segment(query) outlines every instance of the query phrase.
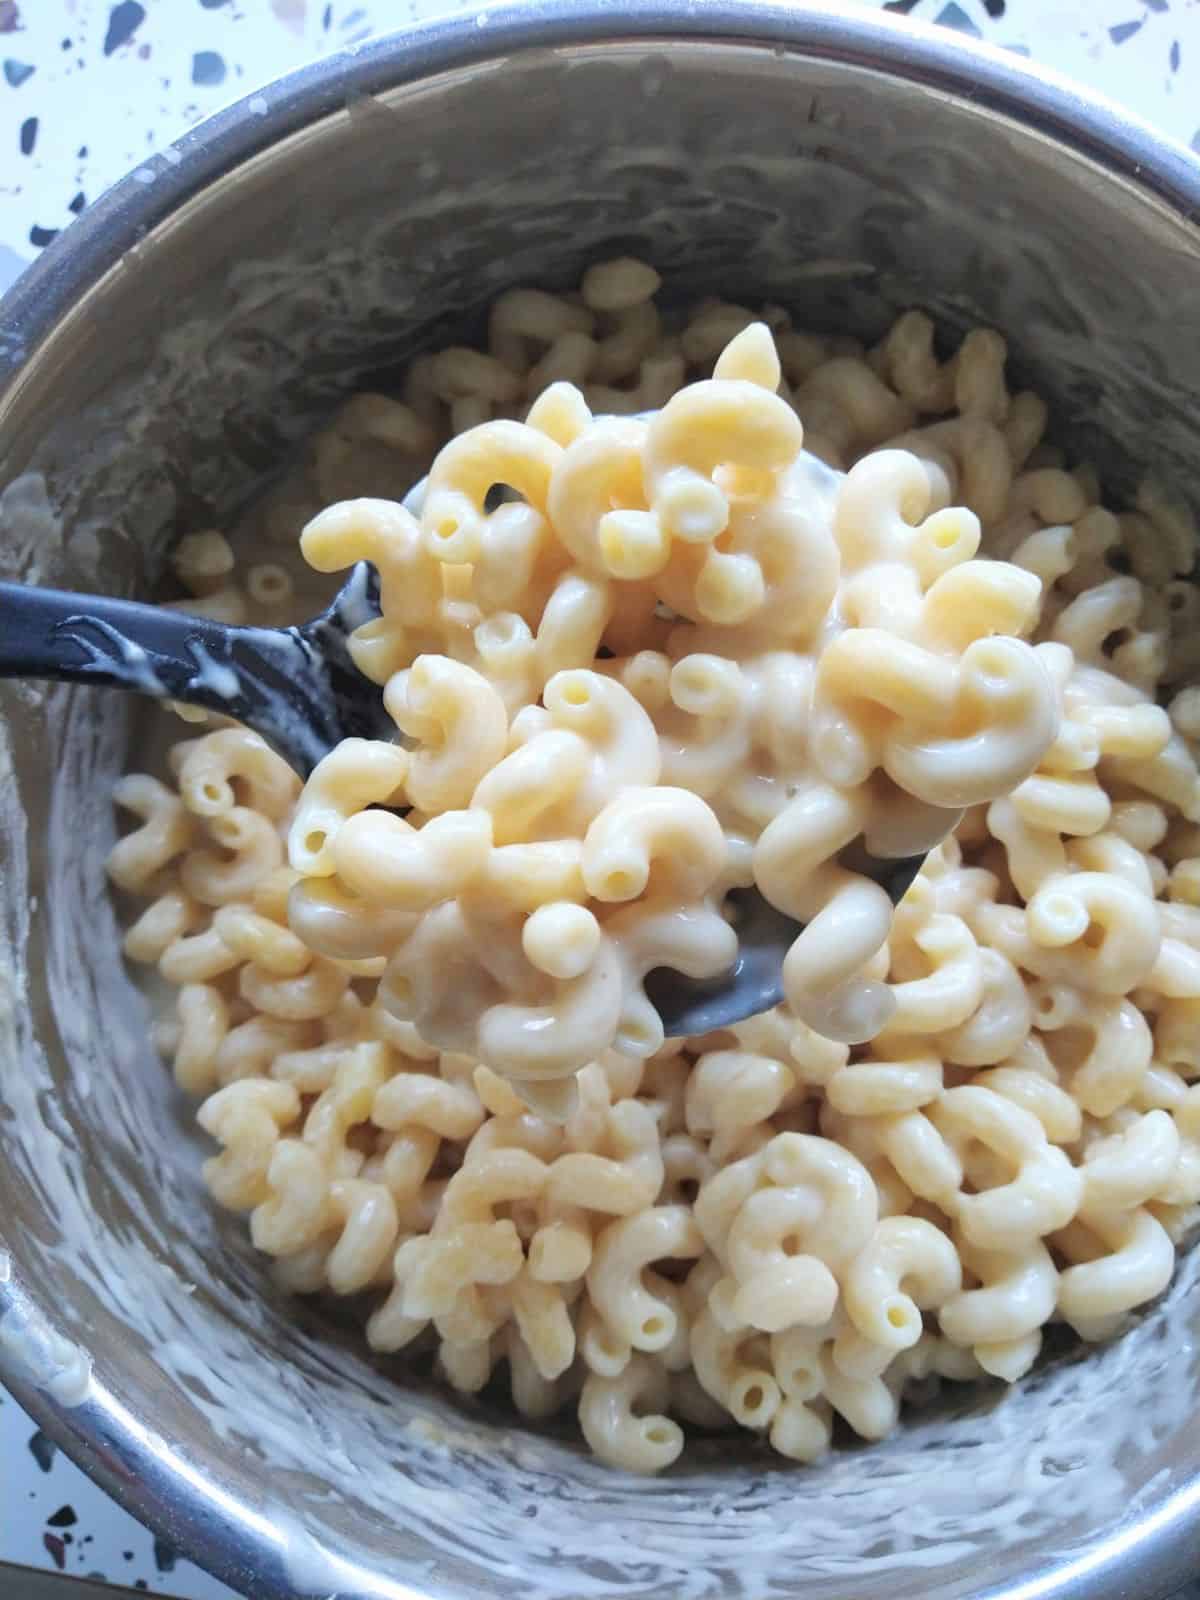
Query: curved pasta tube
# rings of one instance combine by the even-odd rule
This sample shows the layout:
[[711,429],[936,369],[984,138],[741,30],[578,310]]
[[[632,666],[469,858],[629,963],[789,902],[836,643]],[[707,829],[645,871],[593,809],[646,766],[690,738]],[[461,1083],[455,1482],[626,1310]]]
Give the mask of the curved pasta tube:
[[696,1377],[705,1391],[720,1404],[743,1426],[759,1430],[769,1427],[781,1404],[783,1394],[771,1370],[768,1342],[764,1336],[744,1327],[732,1329],[723,1328],[709,1305],[700,1311],[692,1326],[692,1357]]
[[989,1066],[1007,1060],[1029,1034],[1033,1021],[1033,1012],[1028,990],[1016,967],[1000,952],[984,947],[977,949],[983,989],[979,1003],[968,1017],[957,1025],[944,1028],[936,1025],[937,1047],[945,1061],[957,1065],[975,1067]]
[[415,742],[404,783],[412,804],[428,814],[468,805],[479,781],[505,754],[508,735],[508,716],[503,700],[486,678],[466,664],[438,655],[421,655],[408,668],[390,678],[384,690],[384,704],[399,729]]
[[623,907],[605,920],[605,933],[617,949],[622,976],[622,1001],[614,1047],[627,1055],[645,1059],[661,1048],[664,1038],[662,1019],[644,992],[646,974],[658,967],[666,966],[693,978],[709,978],[731,969],[737,957],[737,933],[710,902],[688,903],[669,898],[643,901]]
[[634,900],[649,890],[653,873],[655,893],[676,893],[682,899],[698,899],[708,891],[724,869],[727,851],[725,836],[711,808],[697,796],[681,788],[657,787],[626,787],[599,812],[589,825],[583,844],[582,875],[589,894],[605,902]]
[[[684,788],[707,800],[715,797],[746,763],[752,746],[754,691],[742,670],[725,657],[694,651],[671,665],[665,656],[660,659],[668,675],[664,690],[673,705],[648,707],[654,712],[660,743],[663,783]],[[647,659],[639,654],[628,664],[632,668]]]
[[1162,942],[1161,927],[1154,899],[1111,873],[1079,872],[1045,886],[1036,893],[1025,910],[1027,933],[1039,952],[1034,969],[1041,976],[1064,979],[1105,995],[1123,995],[1146,979],[1157,960]]
[[655,577],[655,586],[665,603],[683,617],[729,626],[748,622],[758,633],[797,642],[812,638],[823,622],[837,589],[840,556],[821,506],[806,494],[792,498],[787,474],[780,483],[784,494],[767,499],[734,500],[729,506],[728,525],[716,550],[707,545],[676,543],[665,566]]
[[[660,1410],[668,1403],[669,1383],[666,1368],[648,1356],[635,1355],[617,1377],[603,1377],[594,1372],[585,1379],[579,1401],[579,1420],[585,1439],[597,1458],[613,1466],[636,1472],[656,1473],[672,1463],[680,1455],[684,1440],[681,1428]],[[640,1416],[635,1408],[645,1405],[650,1412]]]
[[1134,1211],[1166,1189],[1176,1168],[1182,1142],[1175,1122],[1167,1111],[1154,1108],[1134,1120],[1128,1127],[1088,1146],[1082,1167],[1083,1191],[1080,1214],[1090,1227],[1092,1218]]
[[966,1290],[949,1300],[940,1310],[939,1323],[943,1334],[955,1344],[972,1347],[1021,1338],[1042,1327],[1055,1310],[1060,1279],[1046,1246],[1037,1240],[1027,1250],[1014,1253],[971,1251],[966,1264],[980,1281],[980,1287]]
[[688,1074],[685,1095],[686,1124],[690,1134],[709,1137],[716,1159],[724,1158],[739,1145],[746,1133],[775,1114],[797,1087],[797,1078],[790,1066],[775,1058],[745,1050],[716,1050],[701,1055]]
[[1066,1225],[1077,1212],[1083,1191],[1083,1179],[1064,1151],[1049,1143],[1038,1119],[1015,1103],[989,1089],[968,1085],[946,1091],[930,1114],[935,1124],[953,1143],[979,1142],[1017,1170],[1012,1181],[976,1194],[960,1193],[953,1207],[967,1240],[983,1249],[1012,1251],[1027,1248],[1031,1242]]
[[920,1218],[896,1216],[880,1220],[869,1242],[845,1267],[842,1277],[843,1301],[852,1322],[864,1338],[890,1352],[914,1345],[923,1331],[922,1310],[937,1310],[961,1291],[961,1266],[956,1248],[940,1229]]
[[196,832],[196,824],[181,799],[158,780],[146,775],[129,774],[119,778],[113,789],[114,804],[140,818],[142,825],[134,832],[117,841],[108,854],[105,865],[108,876],[120,888],[132,893],[142,893],[155,875],[191,846]]
[[180,864],[180,882],[187,893],[199,903],[213,907],[250,900],[255,890],[283,863],[283,847],[276,826],[258,811],[248,807],[236,806],[208,820],[206,830],[215,848],[196,848],[185,853]]
[[197,1123],[223,1147],[220,1154],[208,1158],[203,1165],[203,1179],[217,1203],[230,1210],[250,1210],[268,1197],[267,1173],[272,1154],[284,1129],[295,1121],[300,1111],[300,1098],[293,1086],[263,1078],[246,1078],[215,1091],[197,1110]]
[[550,485],[547,510],[556,533],[578,563],[589,572],[626,578],[651,576],[668,558],[670,546],[653,518],[645,518],[646,539],[641,544],[643,558],[637,570],[629,570],[625,528],[634,525],[621,517],[621,510],[644,514],[647,504],[643,475],[643,452],[647,425],[632,418],[597,420],[569,444],[555,465]]
[[244,905],[227,904],[215,910],[211,930],[241,962],[251,963],[273,976],[288,978],[298,976],[310,965],[313,953],[295,934],[279,924]]
[[996,634],[1020,636],[1026,634],[1036,621],[1042,590],[1041,579],[1009,562],[975,559],[958,565],[938,576],[927,590],[921,608],[921,630],[936,646],[963,653],[976,640]]
[[546,1186],[546,1203],[555,1214],[573,1206],[615,1216],[628,1216],[652,1204],[661,1189],[664,1172],[658,1130],[652,1111],[643,1102],[629,1098],[612,1107],[604,1120],[604,1151],[567,1151],[551,1163]]
[[556,673],[546,685],[542,698],[555,727],[571,732],[586,741],[592,752],[589,767],[561,817],[568,833],[582,832],[616,791],[630,786],[651,786],[657,783],[661,766],[657,734],[650,717],[632,695],[618,682],[593,671],[570,670]]
[[893,1050],[877,1042],[870,1057],[840,1066],[829,1079],[826,1089],[828,1103],[836,1110],[850,1116],[880,1116],[915,1110],[937,1099],[943,1088],[943,1061],[920,1040],[907,1049],[899,1041]]
[[498,1070],[526,1080],[540,1081],[571,1075],[581,1063],[595,1058],[613,1044],[621,1017],[623,994],[621,966],[616,949],[608,939],[602,939],[590,967],[578,977],[561,983],[550,1002],[534,1004],[499,1003],[488,1008],[480,1018],[478,1034],[479,1053]]
[[885,943],[893,906],[885,891],[872,881],[833,864],[812,874],[808,893],[822,906],[788,950],[782,972],[784,992],[791,1009],[817,1031],[850,1044],[874,1038],[891,1018],[896,1004],[885,984],[859,975]]
[[714,379],[688,386],[671,398],[649,425],[644,449],[645,483],[650,505],[671,539],[711,544],[728,524],[729,500],[713,479],[719,467],[735,467],[752,474],[776,475],[799,456],[804,432],[796,414],[784,401],[758,385],[741,379]]
[[288,896],[287,913],[289,926],[310,951],[334,960],[356,961],[389,955],[416,927],[416,913],[373,905],[352,894],[334,877],[315,877],[293,884]]
[[471,807],[491,816],[496,846],[511,846],[528,839],[529,834],[544,829],[544,819],[566,806],[583,781],[592,758],[589,746],[581,736],[566,729],[550,728],[517,747],[484,776],[471,799]]
[[383,741],[349,738],[342,741],[320,761],[304,785],[288,834],[288,858],[293,868],[309,877],[329,877],[336,871],[329,840],[351,815],[376,804],[397,803],[410,767],[410,756],[403,748]]
[[371,1108],[371,1120],[377,1127],[398,1132],[414,1127],[424,1128],[444,1139],[469,1140],[483,1123],[484,1112],[476,1094],[463,1084],[452,1083],[428,1073],[409,1071],[390,1076],[377,1090]]
[[501,999],[504,991],[494,972],[485,964],[458,902],[450,901],[423,915],[408,938],[391,954],[378,988],[378,1001],[385,1013],[415,1027],[417,1035],[437,1049],[478,1053],[478,1023],[486,1009]]
[[492,842],[491,816],[480,807],[448,812],[434,817],[418,829],[393,814],[377,811],[360,812],[348,818],[335,835],[331,846],[336,872],[347,888],[365,901],[402,911],[421,912],[457,894],[483,872]]
[[1160,1294],[1170,1281],[1175,1265],[1175,1249],[1163,1225],[1146,1209],[1138,1209],[1128,1213],[1102,1214],[1087,1217],[1087,1229],[1105,1246],[1105,1254],[1066,1268],[1059,1279],[1057,1302],[1060,1314],[1086,1338],[1092,1325],[1143,1304]]
[[893,984],[890,991],[896,1008],[883,1029],[884,1037],[934,1033],[943,1022],[953,1027],[966,1021],[975,1011],[983,995],[983,966],[979,947],[967,924],[957,917],[935,912],[912,936],[912,942],[934,969],[929,976]]
[[1029,1066],[1007,1065],[977,1074],[972,1081],[973,1086],[991,1089],[1009,1099],[1037,1118],[1049,1140],[1056,1145],[1072,1145],[1079,1139],[1082,1131],[1082,1111],[1073,1096],[1051,1079],[1042,1075],[1031,1062]]
[[424,549],[438,561],[450,564],[472,563],[480,558],[487,515],[484,504],[488,491],[498,483],[509,486],[538,511],[545,515],[552,474],[563,452],[545,433],[525,424],[498,419],[470,429],[448,441],[431,466],[420,519]]
[[[932,498],[929,476],[922,462],[908,450],[889,448],[872,452],[852,466],[839,486],[833,512],[833,530],[845,569],[852,573],[879,563],[908,559],[918,527],[929,509]],[[976,523],[973,542],[967,527],[967,543],[959,547],[958,559],[968,559],[978,546],[979,535]]]
[[969,731],[948,736],[905,727],[885,736],[882,766],[901,788],[932,804],[950,807],[975,805],[1012,789],[1035,769],[1057,733],[1057,700],[1051,683],[1036,653],[1020,640],[998,637],[981,639],[968,646],[961,659],[956,718]]
[[261,736],[242,726],[217,730],[193,742],[181,764],[178,777],[181,799],[193,814],[211,819],[231,812],[240,802],[234,783],[240,783],[248,807],[267,819],[278,820],[287,815],[299,791],[299,779],[286,762],[268,746]]
[[300,551],[309,565],[319,572],[332,573],[368,560],[379,574],[381,612],[391,622],[414,626],[428,626],[436,616],[443,594],[440,567],[424,548],[418,522],[402,504],[390,500],[365,498],[339,502],[321,511],[305,525],[300,537]]
[[705,1244],[689,1209],[682,1206],[658,1206],[609,1223],[596,1237],[586,1281],[592,1304],[621,1339],[635,1350],[662,1353],[677,1336],[678,1314],[668,1299],[664,1280],[647,1271],[653,1261],[669,1258],[696,1259],[702,1252]]
[[355,1294],[371,1285],[395,1248],[399,1225],[395,1202],[386,1185],[359,1179],[338,1179],[330,1185],[328,1204],[329,1224],[340,1231],[326,1261],[326,1277],[330,1290],[337,1295]]
[[797,1325],[818,1326],[828,1321],[838,1298],[838,1283],[826,1264],[805,1248],[813,1209],[812,1193],[799,1188],[763,1188],[748,1196],[733,1221],[725,1244],[733,1280],[731,1311],[737,1323],[773,1332]]
[[806,925],[786,956],[783,971],[784,991],[791,1009],[817,1031],[854,1043],[873,1037],[885,1023],[895,1006],[884,984],[858,976],[885,943],[892,920],[892,902],[880,886],[837,865],[830,859],[861,832],[868,815],[866,797],[819,784],[803,789],[763,831],[753,849],[755,883],[773,906]]
[[217,1083],[217,1063],[220,1047],[229,1030],[229,1008],[219,989],[208,983],[190,982],[181,986],[176,1003],[179,1028],[174,1050],[173,1073],[176,1082],[185,1093],[198,1094],[210,1092]]

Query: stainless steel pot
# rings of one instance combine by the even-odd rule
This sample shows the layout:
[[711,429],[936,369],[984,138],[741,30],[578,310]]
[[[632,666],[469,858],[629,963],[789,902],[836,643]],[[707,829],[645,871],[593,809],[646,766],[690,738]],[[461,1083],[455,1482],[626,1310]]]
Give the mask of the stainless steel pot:
[[[0,556],[4,574],[125,591],[150,581],[170,530],[227,514],[339,394],[470,320],[505,285],[570,283],[588,259],[626,249],[653,258],[676,288],[785,301],[805,320],[874,334],[899,307],[925,305],[950,329],[981,321],[1006,333],[1022,380],[1034,382],[1105,469],[1114,495],[1147,468],[1196,499],[1200,450],[1200,166],[1141,125],[1016,59],[855,12],[720,0],[557,1],[485,13],[376,41],[296,74],[214,118],[121,183],[49,250],[0,312]],[[146,1003],[123,975],[100,863],[111,833],[107,789],[123,758],[127,709],[109,697],[8,687],[3,696],[0,948],[0,1235],[0,1374],[43,1427],[130,1510],[250,1595],[625,1597],[803,1596],[811,1600],[1002,1595],[1027,1600],[1159,1595],[1186,1575],[1200,1541],[1200,1357],[1189,1321],[1200,1300],[1194,1254],[1165,1301],[1111,1348],[1058,1356],[1010,1394],[987,1391],[913,1419],[894,1440],[801,1470],[729,1442],[700,1447],[668,1478],[647,1484],[595,1465],[567,1434],[536,1433],[365,1356],[351,1330],[275,1295],[238,1227],[216,1217],[198,1184],[199,1147],[148,1043]]]

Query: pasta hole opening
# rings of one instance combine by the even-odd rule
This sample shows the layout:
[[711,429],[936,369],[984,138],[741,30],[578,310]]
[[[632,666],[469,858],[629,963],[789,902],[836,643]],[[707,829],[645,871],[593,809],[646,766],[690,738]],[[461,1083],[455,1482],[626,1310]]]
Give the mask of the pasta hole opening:
[[213,780],[202,784],[201,791],[204,800],[213,805],[219,805],[224,797],[224,786],[220,785]]
[[765,1403],[765,1392],[760,1384],[752,1384],[743,1392],[743,1408],[749,1415],[761,1411]]
[[1073,920],[1077,913],[1077,906],[1075,901],[1067,896],[1060,896],[1050,895],[1043,902],[1046,913],[1053,918],[1068,921]]
[[936,548],[944,551],[953,548],[959,541],[959,530],[955,525],[943,523],[934,528],[932,541]]
[[312,855],[318,855],[325,847],[328,841],[328,835],[324,830],[316,829],[306,834],[303,841],[304,850]]
[[671,1438],[669,1430],[665,1424],[654,1422],[646,1425],[644,1429],[644,1438],[648,1443],[656,1445],[665,1445],[669,1443]]
[[899,1332],[910,1327],[912,1320],[908,1307],[902,1300],[896,1299],[888,1303],[885,1314],[888,1325]]
[[454,538],[460,528],[456,519],[446,517],[442,519],[434,525],[433,531],[435,538],[440,541],[447,542]]
[[604,887],[607,896],[616,899],[626,898],[637,892],[637,880],[631,871],[624,869],[614,869],[607,874],[604,879]]
[[666,1330],[666,1321],[661,1316],[653,1315],[644,1320],[641,1329],[642,1337],[647,1338],[656,1338],[662,1335]]
[[209,824],[209,832],[214,841],[226,849],[235,852],[245,841],[242,827],[235,818],[228,816],[213,818]]
[[582,707],[588,705],[590,698],[590,692],[587,685],[577,680],[572,680],[562,687],[562,698],[565,703],[573,707]]
[[1081,942],[1086,948],[1097,950],[1103,945],[1106,935],[1106,930],[1101,924],[1091,923],[1083,935]]

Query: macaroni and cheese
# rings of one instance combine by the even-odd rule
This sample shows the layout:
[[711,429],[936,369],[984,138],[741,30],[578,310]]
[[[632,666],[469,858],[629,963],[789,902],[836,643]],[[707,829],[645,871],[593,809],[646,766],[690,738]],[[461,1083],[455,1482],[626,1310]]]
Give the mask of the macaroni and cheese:
[[[911,1385],[1028,1372],[1052,1320],[1096,1340],[1164,1288],[1200,1195],[1200,780],[1193,527],[1152,487],[1120,516],[1099,504],[1097,476],[1044,443],[1045,405],[1006,386],[1004,341],[978,330],[942,361],[927,317],[908,312],[875,348],[799,332],[785,312],[705,301],[680,317],[659,313],[652,269],[624,259],[592,266],[575,295],[512,290],[492,308],[486,349],[451,348],[413,361],[400,398],[358,395],[314,443],[305,471],[260,509],[251,535],[278,548],[245,568],[218,530],[185,537],[174,565],[196,611],[274,623],[313,591],[287,545],[323,574],[369,559],[381,575],[381,615],[351,639],[396,726],[395,742],[343,741],[303,785],[254,733],[212,719],[171,751],[169,781],[128,775],[115,800],[136,821],[108,861],[113,884],[146,902],[124,947],[178,990],[158,1040],[217,1148],[204,1173],[216,1202],[241,1213],[287,1290],[367,1296],[366,1340],[378,1352],[431,1349],[448,1384],[473,1393],[502,1373],[520,1413],[537,1419],[573,1404],[589,1447],[611,1464],[653,1473],[679,1457],[685,1429],[738,1423],[797,1461],[823,1453],[836,1416],[871,1440],[888,1432]],[[668,1040],[642,985],[653,967],[720,974],[737,951],[725,896],[750,885],[805,926],[785,959],[785,1004],[714,1036]],[[861,837],[875,855],[932,854],[899,909],[842,854]],[[390,496],[429,471],[425,494],[408,506]]]

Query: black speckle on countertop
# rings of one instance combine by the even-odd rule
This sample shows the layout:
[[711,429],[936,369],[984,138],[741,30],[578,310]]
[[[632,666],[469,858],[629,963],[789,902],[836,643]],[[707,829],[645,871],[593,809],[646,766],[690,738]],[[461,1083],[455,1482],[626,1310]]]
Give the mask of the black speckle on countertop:
[[981,37],[980,30],[973,20],[955,0],[951,0],[935,18],[935,23],[975,37]]
[[885,0],[883,10],[902,15],[909,15],[915,8],[920,0]]
[[1181,62],[1181,47],[1177,39],[1172,42],[1169,54],[1169,63],[1171,72],[1174,73],[1178,72]]
[[28,1441],[28,1448],[43,1473],[49,1473],[58,1447],[52,1442],[44,1432],[37,1430]]
[[161,1574],[173,1571],[178,1560],[178,1552],[170,1545],[161,1539],[156,1537],[153,1542],[153,1554],[156,1567]]
[[1006,0],[983,0],[984,9],[988,17],[992,20],[998,20],[1004,17],[1006,10]]
[[44,1533],[42,1539],[43,1545],[53,1560],[56,1568],[61,1572],[65,1566],[65,1547],[63,1539],[51,1533]]
[[18,88],[32,76],[36,70],[33,65],[10,58],[6,58],[3,63],[3,75],[9,86],[13,88]]
[[131,1550],[122,1550],[122,1556],[125,1561],[130,1562],[134,1559],[134,1552]]
[[1169,0],[1142,0],[1142,3],[1149,11],[1160,14],[1165,13],[1169,10]]
[[68,1504],[63,1505],[54,1513],[46,1519],[48,1526],[56,1528],[70,1528],[79,1520],[72,1505]]
[[204,9],[215,10],[228,3],[230,0],[200,0],[200,4]]
[[226,76],[227,69],[224,59],[217,51],[204,50],[192,54],[191,81],[198,86],[213,86],[222,83]]
[[112,55],[115,50],[129,41],[146,16],[145,7],[137,0],[122,0],[110,10],[107,30],[103,47],[104,56]]
[[86,206],[86,198],[85,194],[82,190],[77,192],[68,205],[68,209],[75,215],[79,215]]
[[19,135],[19,147],[22,155],[28,156],[32,154],[36,144],[39,124],[39,120],[35,115],[25,119],[20,126]]
[[16,32],[20,26],[20,14],[16,0],[0,0],[0,34]]
[[1139,32],[1144,24],[1146,18],[1142,17],[1127,22],[1111,26],[1108,31],[1113,44],[1119,46]]
[[46,228],[36,224],[29,230],[29,241],[38,249],[44,248],[56,238],[60,230],[56,228]]
[[147,1590],[149,1586],[147,1580],[143,1578],[138,1578],[133,1586],[137,1590]]
[[332,20],[332,4],[327,4],[323,10],[321,26],[323,31],[327,31],[330,29]]

